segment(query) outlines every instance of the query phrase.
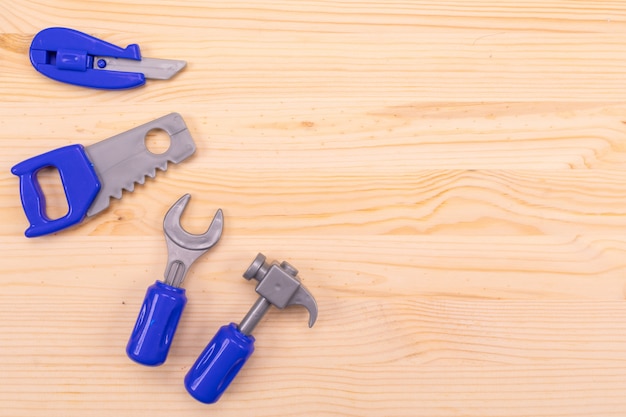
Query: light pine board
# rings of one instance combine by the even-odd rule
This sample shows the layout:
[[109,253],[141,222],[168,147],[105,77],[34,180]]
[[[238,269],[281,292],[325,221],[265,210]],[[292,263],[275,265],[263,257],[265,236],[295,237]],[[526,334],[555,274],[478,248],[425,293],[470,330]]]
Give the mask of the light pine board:
[[[422,416],[626,416],[626,2],[558,1],[272,1],[15,1],[0,2],[0,252],[0,417],[149,416]],[[108,210],[73,229],[31,240],[22,236],[27,223],[19,202],[18,179],[9,173],[13,164],[48,150],[73,143],[91,144],[173,111],[182,114],[198,146],[197,154],[112,202]],[[306,311],[296,308],[271,312],[256,330],[256,352],[218,404],[208,406],[195,402],[185,391],[181,380],[219,325],[240,320],[256,298],[253,285],[240,277],[258,251],[293,264],[319,304],[319,321],[309,330]],[[225,211],[225,231],[221,242],[194,266],[185,282],[189,301],[166,365],[154,369],[135,365],[123,353],[146,287],[162,276],[167,254],[160,224],[168,207],[186,191],[193,195],[182,222],[189,231],[201,233],[218,207]],[[51,81],[32,70],[27,53],[33,34],[48,26],[71,26],[120,45],[139,43],[145,57],[187,59],[188,67],[171,81],[150,81],[144,88],[118,92],[88,90]],[[48,172],[41,178],[53,213],[62,213],[66,205],[58,181]],[[147,139],[149,147],[165,145],[156,135]]]

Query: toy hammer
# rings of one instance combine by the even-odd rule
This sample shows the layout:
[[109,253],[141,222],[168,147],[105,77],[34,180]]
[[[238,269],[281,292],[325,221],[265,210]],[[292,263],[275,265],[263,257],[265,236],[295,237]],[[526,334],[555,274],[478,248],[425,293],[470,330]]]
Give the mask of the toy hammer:
[[217,401],[253,352],[255,339],[251,334],[253,330],[272,305],[280,309],[296,304],[304,306],[309,312],[309,327],[313,326],[317,317],[317,305],[315,299],[301,284],[297,276],[298,272],[295,268],[286,262],[278,263],[274,261],[270,264],[266,262],[266,257],[259,253],[253,262],[243,275],[248,280],[255,279],[259,282],[255,290],[260,296],[238,326],[234,323],[221,327],[191,368],[185,378],[185,387],[192,396],[199,401],[206,403],[213,403]]

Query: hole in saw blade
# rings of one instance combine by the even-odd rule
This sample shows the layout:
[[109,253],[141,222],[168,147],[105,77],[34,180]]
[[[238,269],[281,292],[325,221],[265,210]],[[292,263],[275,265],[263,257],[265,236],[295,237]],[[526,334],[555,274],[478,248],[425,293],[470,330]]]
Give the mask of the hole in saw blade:
[[69,206],[58,169],[54,167],[45,167],[37,172],[37,182],[38,182],[45,199],[45,215],[51,220],[56,220],[66,215],[69,211]]
[[145,139],[145,143],[146,147],[151,153],[156,154],[161,154],[166,152],[169,148],[171,143],[171,139],[169,134],[163,129],[156,128],[150,130],[146,135]]

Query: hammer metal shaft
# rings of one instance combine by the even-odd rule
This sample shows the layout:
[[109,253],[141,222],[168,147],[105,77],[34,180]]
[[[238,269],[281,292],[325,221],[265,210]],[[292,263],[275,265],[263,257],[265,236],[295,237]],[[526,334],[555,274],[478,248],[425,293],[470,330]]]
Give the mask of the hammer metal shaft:
[[239,331],[246,335],[250,335],[256,326],[260,321],[272,305],[268,300],[263,297],[259,297],[255,303],[248,312],[244,318],[243,318],[238,327]]

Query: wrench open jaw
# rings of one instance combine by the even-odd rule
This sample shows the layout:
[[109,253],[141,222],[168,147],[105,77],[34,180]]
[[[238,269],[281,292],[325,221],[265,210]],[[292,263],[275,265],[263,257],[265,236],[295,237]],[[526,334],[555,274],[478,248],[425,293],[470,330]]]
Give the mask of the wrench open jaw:
[[164,219],[163,228],[166,239],[168,251],[168,261],[165,273],[165,283],[176,287],[180,287],[185,277],[186,273],[195,260],[215,245],[219,240],[222,234],[224,221],[222,209],[218,209],[209,227],[205,233],[201,234],[192,234],[184,230],[180,222],[182,214],[190,199],[190,194],[184,194],[168,211]]

